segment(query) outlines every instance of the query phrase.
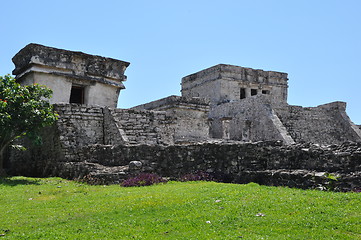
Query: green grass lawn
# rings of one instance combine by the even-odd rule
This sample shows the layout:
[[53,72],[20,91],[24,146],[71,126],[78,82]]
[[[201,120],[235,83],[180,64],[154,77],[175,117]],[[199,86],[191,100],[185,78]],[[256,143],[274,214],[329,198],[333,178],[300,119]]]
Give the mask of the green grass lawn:
[[0,239],[352,239],[361,239],[361,193],[341,193],[262,186],[252,183],[243,185],[208,182],[170,182],[166,184],[143,187],[124,188],[117,185],[103,186],[92,186],[58,178],[39,179],[18,177],[0,180]]

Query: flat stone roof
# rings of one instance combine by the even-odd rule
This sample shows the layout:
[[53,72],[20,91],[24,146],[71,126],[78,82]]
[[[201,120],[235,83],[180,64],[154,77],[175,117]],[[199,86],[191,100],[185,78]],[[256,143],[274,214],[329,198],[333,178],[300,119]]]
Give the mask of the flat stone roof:
[[283,72],[270,71],[266,71],[259,69],[255,69],[238,66],[225,64],[219,64],[200,71],[186,76],[182,78],[182,82],[190,82],[202,78],[207,78],[207,81],[210,81],[223,78],[229,78],[230,75],[240,80],[245,79],[247,75],[264,77],[267,78],[277,78],[286,81],[288,80],[288,74]]
[[87,54],[82,52],[75,51],[71,51],[45,46],[39,44],[31,43],[26,46],[17,53],[12,59],[13,63],[15,64],[15,68],[12,73],[18,75],[23,73],[32,66],[39,66],[45,68],[51,68],[54,73],[58,73],[70,75],[94,77],[95,78],[102,77],[121,82],[126,80],[124,74],[125,70],[129,65],[131,63],[110,58]]

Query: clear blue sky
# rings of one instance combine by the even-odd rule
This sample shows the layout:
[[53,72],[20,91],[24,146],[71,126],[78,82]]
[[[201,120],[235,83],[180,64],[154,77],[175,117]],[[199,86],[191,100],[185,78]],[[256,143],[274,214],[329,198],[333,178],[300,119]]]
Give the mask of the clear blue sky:
[[0,45],[0,76],[13,71],[11,59],[24,45],[33,42],[49,46],[120,59],[131,63],[126,72],[129,81],[125,82],[126,89],[122,91],[119,100],[119,107],[126,108],[171,95],[180,95],[180,82],[182,77],[219,63],[230,64],[260,69],[287,72],[289,76],[289,103],[294,105],[315,106],[333,101],[344,101],[348,103],[347,111],[354,123],[361,124],[361,74],[361,0],[305,0],[301,1],[285,0],[248,0],[215,0],[164,0],[90,1],[75,0],[51,1],[8,0],[1,2],[0,27],[1,32]]

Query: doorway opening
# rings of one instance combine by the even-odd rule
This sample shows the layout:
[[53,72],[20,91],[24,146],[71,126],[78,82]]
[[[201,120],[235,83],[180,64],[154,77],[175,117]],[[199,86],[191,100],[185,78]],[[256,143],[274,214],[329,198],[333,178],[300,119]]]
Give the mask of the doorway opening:
[[78,86],[72,86],[71,91],[70,97],[70,101],[68,102],[73,103],[80,104],[84,104],[84,87]]
[[242,99],[246,98],[246,89],[245,88],[241,88],[240,91],[240,99]]

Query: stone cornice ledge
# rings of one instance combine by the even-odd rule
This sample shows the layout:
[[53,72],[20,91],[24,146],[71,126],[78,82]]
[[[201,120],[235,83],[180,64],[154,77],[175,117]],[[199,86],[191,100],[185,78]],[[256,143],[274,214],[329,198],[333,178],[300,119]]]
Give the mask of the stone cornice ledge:
[[20,75],[29,70],[30,67],[35,65],[53,68],[52,73],[67,74],[80,77],[92,78],[93,80],[98,79],[96,80],[107,78],[119,82],[125,81],[126,79],[124,73],[130,63],[110,58],[87,54],[81,52],[69,51],[45,46],[32,43],[23,48],[14,56],[12,60],[15,65],[13,72],[14,75]]

